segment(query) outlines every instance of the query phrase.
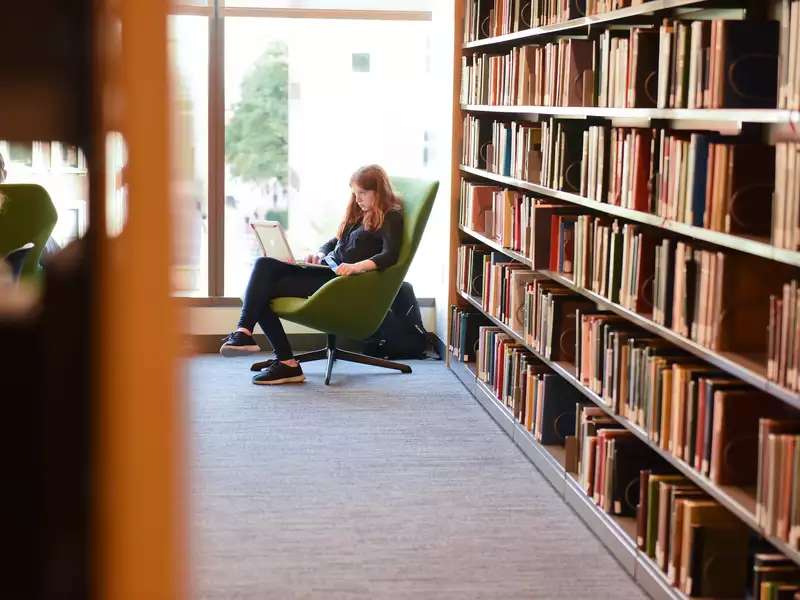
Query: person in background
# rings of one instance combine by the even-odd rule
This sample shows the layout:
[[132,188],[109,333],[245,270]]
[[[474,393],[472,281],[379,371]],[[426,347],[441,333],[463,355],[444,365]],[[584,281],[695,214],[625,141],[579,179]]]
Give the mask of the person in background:
[[[57,253],[63,248],[50,236],[48,239],[43,249],[40,261],[46,261],[46,258]],[[0,152],[0,184],[4,183],[8,175],[3,155]],[[0,207],[1,209],[5,198],[2,193],[0,193]]]
[[295,359],[281,322],[269,304],[273,298],[285,296],[308,297],[334,277],[353,276],[375,270],[383,270],[397,262],[403,230],[402,204],[392,189],[386,172],[378,164],[359,168],[350,179],[351,196],[336,236],[324,244],[315,255],[307,257],[306,262],[318,264],[328,255],[338,265],[335,270],[329,269],[306,268],[267,257],[257,258],[249,280],[237,329],[225,338],[219,352],[224,356],[234,356],[261,351],[252,334],[255,324],[259,324],[271,343],[277,358],[269,367],[253,378],[253,383],[266,385],[299,382],[305,379],[302,369]]

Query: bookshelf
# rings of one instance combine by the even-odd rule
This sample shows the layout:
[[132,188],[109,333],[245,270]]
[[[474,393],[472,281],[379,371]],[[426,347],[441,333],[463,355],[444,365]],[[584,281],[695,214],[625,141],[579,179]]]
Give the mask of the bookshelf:
[[527,42],[539,37],[563,33],[574,34],[577,30],[603,24],[641,16],[657,14],[676,9],[700,9],[713,3],[708,0],[651,0],[639,6],[628,7],[601,14],[572,19],[565,22],[526,29],[522,31],[504,35],[492,37],[462,44],[464,50]]
[[475,373],[468,364],[452,361],[451,369],[465,387],[544,476],[553,488],[585,523],[610,551],[627,573],[635,579],[652,597],[673,600],[686,600],[686,596],[668,584],[661,573],[649,557],[636,548],[633,538],[634,524],[630,518],[616,518],[605,513],[587,497],[573,475],[565,470],[562,448],[554,446],[544,446],[535,441],[530,433],[520,426],[505,406],[499,403],[483,383],[475,377]]
[[691,126],[701,121],[703,129],[714,128],[726,123],[736,125],[743,123],[777,124],[790,123],[800,123],[800,115],[797,111],[774,109],[691,109],[625,108],[553,106],[482,105],[462,105],[462,110],[470,112],[535,116],[540,115],[582,118],[595,117],[609,119],[623,119],[637,121],[649,121],[653,120],[677,122],[686,121]]
[[[537,182],[491,170],[481,144],[480,159],[488,164],[484,168],[461,159],[468,114],[483,124],[510,120],[534,127],[550,118],[623,129],[663,128],[669,132],[710,132],[732,144],[798,142],[799,110],[776,108],[626,108],[599,106],[516,105],[512,103],[483,104],[465,103],[460,93],[462,57],[483,53],[500,58],[527,45],[545,45],[563,38],[597,39],[599,32],[651,26],[657,31],[662,19],[759,20],[780,17],[781,0],[764,3],[704,0],[649,0],[635,6],[463,42],[463,18],[470,10],[465,4],[456,10],[456,46],[454,58],[454,141],[451,245],[453,261],[462,245],[481,247],[505,257],[504,262],[517,263],[530,272],[591,303],[594,307],[685,353],[794,409],[800,409],[800,393],[769,379],[763,356],[742,351],[714,350],[654,320],[650,314],[634,310],[578,284],[568,274],[535,267],[542,260],[535,260],[528,246],[511,246],[488,231],[480,231],[462,223],[460,181],[486,186],[493,185],[562,206],[580,208],[579,214],[640,225],[652,234],[730,256],[748,255],[785,268],[795,280],[800,274],[800,251],[773,244],[772,237],[745,233],[730,233],[599,200]],[[607,513],[587,495],[577,474],[569,472],[564,447],[540,444],[509,407],[498,398],[499,393],[480,378],[477,365],[448,355],[448,364],[457,377],[636,581],[655,598],[689,598],[685,592],[673,586],[667,573],[637,543],[637,520]],[[456,268],[451,270],[450,296],[453,307],[478,313],[526,353],[577,390],[581,396],[664,461],[666,465],[727,510],[734,518],[793,563],[800,565],[800,550],[781,537],[772,534],[759,522],[755,485],[722,485],[673,452],[663,447],[639,424],[617,412],[604,398],[582,382],[578,367],[567,360],[551,359],[527,341],[526,336],[504,320],[484,308],[485,301],[462,290]],[[488,0],[480,0],[478,12],[495,3]],[[529,236],[537,235],[531,220]],[[514,0],[506,4],[513,12]]]
[[508,186],[536,193],[541,196],[548,197],[591,209],[597,212],[621,218],[627,221],[639,223],[719,246],[760,257],[784,264],[800,267],[800,252],[776,247],[762,240],[725,233],[666,219],[655,215],[585,198],[579,195],[546,187],[540,185],[474,168],[460,165],[461,172]]
[[[617,414],[595,393],[582,384],[574,375],[574,366],[561,362],[549,360],[525,342],[520,335],[501,321],[490,315],[486,315],[494,324],[513,337],[539,359],[596,405],[656,452],[699,487],[704,490],[743,521],[752,529],[767,539],[789,557],[800,564],[800,552],[791,548],[782,540],[766,534],[755,519],[755,491],[751,488],[746,488],[731,486],[718,486],[702,475],[684,461],[663,450],[649,438],[644,430],[624,417]],[[509,419],[512,425],[526,433],[513,418],[505,407],[495,401],[498,410],[505,418]],[[471,296],[461,293],[464,300],[477,309],[482,311],[481,304]],[[491,393],[481,381],[475,381],[479,388],[491,397]],[[499,418],[490,410],[490,414],[499,422]],[[452,360],[451,364],[462,364]],[[508,433],[509,429],[500,424]]]

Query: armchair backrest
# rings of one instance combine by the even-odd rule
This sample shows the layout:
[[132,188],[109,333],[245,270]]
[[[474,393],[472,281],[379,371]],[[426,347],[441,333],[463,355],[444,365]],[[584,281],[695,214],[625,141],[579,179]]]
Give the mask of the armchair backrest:
[[396,263],[382,272],[372,272],[352,277],[337,277],[327,283],[308,299],[292,298],[279,298],[273,301],[272,306],[280,316],[318,330],[355,339],[364,339],[377,330],[389,309],[402,283],[421,240],[438,188],[438,182],[395,177],[390,179],[395,191],[402,199],[404,214],[404,230],[399,257]]
[[386,298],[376,304],[385,304],[388,309],[394,299],[416,253],[428,220],[438,188],[439,182],[399,177],[392,177],[391,182],[395,192],[401,199],[403,203],[403,215],[404,231],[398,261],[384,272],[383,276],[385,289],[380,290],[385,293]]
[[34,244],[33,249],[28,253],[22,266],[22,277],[37,276],[40,270],[39,262],[42,251],[57,221],[57,213],[46,190],[37,184],[0,184],[0,196],[5,197],[0,202],[0,257],[4,257],[10,252],[21,247],[30,242]]

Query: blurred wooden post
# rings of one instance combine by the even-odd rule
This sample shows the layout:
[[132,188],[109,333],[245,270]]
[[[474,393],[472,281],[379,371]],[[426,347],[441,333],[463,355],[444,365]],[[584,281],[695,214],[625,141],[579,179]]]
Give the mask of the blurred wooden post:
[[[167,43],[167,0],[97,0],[96,69],[94,139],[97,148],[103,148],[108,131],[121,131],[128,146],[127,182],[129,195],[127,224],[119,237],[106,238],[104,221],[98,224],[96,245],[98,265],[97,305],[98,309],[93,372],[99,374],[96,419],[96,543],[94,549],[97,596],[107,600],[177,600],[187,596],[186,533],[188,480],[185,447],[186,416],[178,389],[178,326],[175,306],[170,299],[169,269],[172,257],[170,195],[170,112]],[[93,178],[93,199],[105,199],[105,173]]]

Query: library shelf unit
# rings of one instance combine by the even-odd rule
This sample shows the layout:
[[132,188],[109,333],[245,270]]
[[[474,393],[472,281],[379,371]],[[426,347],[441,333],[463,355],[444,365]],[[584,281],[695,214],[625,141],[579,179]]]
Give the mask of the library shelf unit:
[[607,514],[588,497],[574,475],[565,469],[565,450],[558,446],[546,446],[541,444],[515,420],[510,411],[497,400],[487,386],[476,377],[473,364],[452,360],[449,367],[464,386],[523,453],[530,462],[541,472],[553,488],[583,521],[608,549],[623,568],[651,597],[666,600],[686,600],[686,596],[667,582],[666,577],[645,553],[641,552],[635,545],[635,520],[631,517],[619,517]]
[[461,165],[460,170],[464,173],[509,186],[591,209],[598,212],[666,231],[689,238],[705,242],[792,266],[800,266],[800,252],[779,248],[765,241],[750,237],[730,234],[667,219],[657,215],[618,206],[586,198],[576,194],[497,174],[484,170]]
[[605,23],[616,22],[642,16],[649,16],[667,11],[682,9],[689,10],[702,10],[704,5],[710,5],[709,0],[650,0],[640,5],[619,9],[605,13],[586,16],[554,24],[531,28],[521,31],[464,43],[461,47],[467,51],[474,49],[503,45],[511,45],[530,41],[535,38],[563,33],[575,34],[577,30]]
[[[481,244],[533,270],[533,262],[523,254],[505,247],[495,239],[462,225],[459,220],[460,182],[492,183],[587,209],[597,215],[605,215],[659,230],[670,236],[703,243],[708,247],[746,254],[791,267],[800,267],[800,252],[774,246],[769,238],[726,233],[595,200],[580,195],[461,164],[462,120],[468,115],[484,120],[535,122],[551,117],[629,128],[665,127],[681,130],[718,132],[729,137],[744,134],[752,139],[754,133],[766,143],[800,140],[800,111],[766,108],[673,109],[465,104],[461,102],[461,59],[478,53],[501,54],[521,45],[550,42],[563,36],[586,36],[616,25],[632,26],[658,23],[662,17],[744,19],[762,6],[753,0],[650,0],[632,7],[463,43],[464,0],[456,1],[456,41],[454,51],[452,200],[451,205],[451,261],[455,264],[457,249],[461,244]],[[448,367],[633,578],[654,598],[689,598],[680,590],[672,586],[657,564],[635,545],[635,520],[608,514],[587,496],[576,476],[565,469],[565,451],[562,447],[541,445],[494,394],[493,390],[477,377],[474,363],[463,363],[448,353]],[[483,309],[481,300],[461,291],[452,268],[450,283],[450,304],[477,311],[512,338],[674,468],[794,563],[800,565],[800,551],[775,536],[768,535],[756,520],[756,487],[719,485],[651,439],[643,428],[614,411],[601,397],[578,380],[574,364],[550,360],[527,343],[525,337]],[[795,408],[800,409],[800,394],[767,379],[763,357],[714,351],[634,311],[579,286],[560,273],[537,269],[538,273],[593,302],[600,309],[622,316],[625,320]],[[482,0],[482,6],[491,6],[492,0]]]
[[737,126],[743,123],[780,124],[800,124],[800,115],[797,111],[777,109],[679,109],[592,107],[554,106],[486,105],[462,105],[462,110],[470,112],[504,114],[528,116],[539,115],[578,118],[595,117],[609,119],[622,119],[634,121],[648,121],[653,120],[673,122],[696,122],[713,124],[714,127],[721,125]]
[[[538,270],[543,274],[564,286],[595,302],[600,308],[614,312],[642,328],[666,339],[675,345],[724,370],[758,389],[776,397],[796,408],[800,408],[800,395],[767,379],[764,373],[765,369],[763,365],[743,355],[729,352],[716,352],[653,321],[647,317],[615,303],[600,295],[576,285],[568,278],[558,273],[544,270]],[[489,238],[460,225],[459,231],[525,265],[532,268],[531,262],[527,257],[508,249]]]
[[[480,302],[461,291],[462,298],[473,307],[479,310],[494,324],[502,329],[535,356],[602,410],[641,440],[685,476],[724,506],[756,532],[794,561],[800,564],[800,553],[781,540],[765,533],[755,520],[755,491],[753,487],[718,486],[687,463],[654,443],[643,429],[623,416],[617,414],[595,393],[580,382],[576,377],[574,365],[560,361],[549,360],[529,345],[522,336],[500,320],[484,312]],[[497,402],[507,416],[516,424],[513,417],[504,406]],[[478,381],[482,389],[494,399],[492,393],[482,382]],[[450,364],[455,364],[459,361],[452,360]],[[520,426],[521,431],[526,431]]]

